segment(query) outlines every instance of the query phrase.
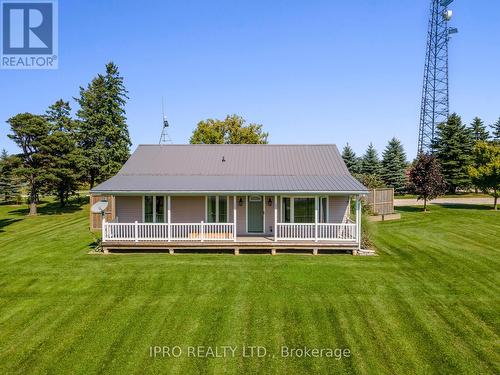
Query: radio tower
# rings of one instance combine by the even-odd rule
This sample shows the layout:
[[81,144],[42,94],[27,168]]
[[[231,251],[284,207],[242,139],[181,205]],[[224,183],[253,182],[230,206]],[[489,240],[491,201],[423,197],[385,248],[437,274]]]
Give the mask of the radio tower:
[[428,25],[427,45],[422,95],[420,118],[418,146],[418,153],[432,151],[432,142],[434,141],[436,125],[448,119],[449,113],[448,60],[448,43],[451,34],[457,33],[458,29],[448,27],[448,23],[452,16],[452,11],[447,8],[454,0],[431,0],[429,27]]
[[167,118],[164,111],[164,101],[162,97],[162,111],[163,125],[162,132],[160,137],[159,144],[171,144],[173,143],[168,133],[168,129],[169,125]]

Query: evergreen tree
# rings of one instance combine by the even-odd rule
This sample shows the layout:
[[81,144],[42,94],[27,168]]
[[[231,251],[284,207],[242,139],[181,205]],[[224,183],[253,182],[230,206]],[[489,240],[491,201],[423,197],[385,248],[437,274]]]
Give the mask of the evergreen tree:
[[381,177],[386,186],[394,188],[395,193],[403,194],[405,192],[406,182],[406,170],[407,166],[406,155],[403,146],[399,140],[393,137],[389,142],[384,151],[382,156],[381,171]]
[[470,130],[472,134],[474,141],[487,141],[489,138],[489,133],[487,129],[483,122],[479,117],[475,117],[472,122],[470,126]]
[[417,200],[424,199],[424,211],[427,211],[427,201],[435,198],[445,192],[446,185],[443,178],[440,166],[434,155],[421,153],[414,162],[409,173],[409,191],[417,195]]
[[370,143],[362,159],[361,166],[361,173],[365,175],[371,175],[380,176],[380,161],[377,152],[372,143]]
[[12,133],[7,136],[14,141],[23,152],[17,157],[20,159],[19,165],[14,170],[14,174],[19,177],[22,177],[27,184],[29,197],[29,215],[36,215],[39,194],[45,191],[47,186],[54,181],[55,177],[52,173],[52,168],[48,167],[50,164],[46,154],[42,151],[47,147],[50,129],[50,125],[44,116],[35,115],[30,113],[21,113],[7,120],[11,128]]
[[15,163],[16,161],[14,156],[9,156],[5,149],[3,149],[0,155],[0,196],[2,197],[3,201],[8,202],[12,200],[20,194],[20,186],[18,178],[16,178],[13,172],[15,167]]
[[42,151],[47,154],[52,172],[55,177],[50,188],[54,191],[61,205],[64,206],[68,199],[70,194],[74,193],[78,186],[78,182],[81,177],[81,167],[83,163],[81,150],[77,146],[77,138],[75,132],[75,123],[70,115],[71,109],[69,103],[60,99],[48,109],[45,116],[51,126],[49,139]]
[[86,88],[80,87],[80,97],[75,99],[81,108],[77,111],[77,116],[80,120],[78,126],[79,145],[82,149],[84,158],[84,180],[89,182],[91,188],[97,183],[102,181],[117,173],[129,156],[129,149],[131,144],[126,120],[124,107],[128,98],[126,89],[117,67],[113,62],[106,64],[106,71],[105,75],[98,74]]
[[347,143],[342,152],[342,157],[348,169],[351,174],[355,174],[359,173],[359,160],[356,155],[355,153],[348,143]]
[[473,138],[471,133],[462,122],[460,117],[454,112],[446,122],[440,123],[437,127],[436,140],[433,144],[433,148],[436,156],[441,165],[443,175],[447,184],[449,193],[455,193],[458,188],[465,188],[471,185],[471,181],[468,172],[468,168],[471,163],[471,155],[473,143]]
[[497,121],[497,122],[490,126],[492,129],[492,135],[493,141],[498,142],[500,142],[500,117]]

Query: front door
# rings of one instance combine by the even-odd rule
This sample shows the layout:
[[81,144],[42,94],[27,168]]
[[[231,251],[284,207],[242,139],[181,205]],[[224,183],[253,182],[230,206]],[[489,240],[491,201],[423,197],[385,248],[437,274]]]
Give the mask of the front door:
[[264,201],[262,196],[249,196],[248,199],[248,206],[247,217],[248,229],[247,227],[249,233],[263,233],[264,223],[263,224],[264,205]]

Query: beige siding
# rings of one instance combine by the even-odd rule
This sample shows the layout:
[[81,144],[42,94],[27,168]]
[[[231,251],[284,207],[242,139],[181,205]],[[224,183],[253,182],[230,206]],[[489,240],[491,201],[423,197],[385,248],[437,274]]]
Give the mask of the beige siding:
[[[264,230],[266,235],[273,235],[274,231],[274,196],[266,196],[265,199],[265,226]],[[273,203],[271,206],[267,204],[270,197]],[[278,218],[279,216],[279,210],[278,212]]]
[[329,223],[341,223],[346,221],[348,217],[349,207],[349,196],[329,196]]
[[[246,200],[244,196],[239,197],[238,195],[237,200],[237,235],[245,235],[246,233]],[[239,202],[240,197],[242,200],[242,204],[240,207]]]
[[205,196],[195,197],[190,197],[187,196],[183,197],[171,197],[171,223],[198,223],[205,220]]
[[116,215],[118,222],[125,223],[132,223],[136,221],[142,222],[142,197],[138,196],[115,196],[116,210]]

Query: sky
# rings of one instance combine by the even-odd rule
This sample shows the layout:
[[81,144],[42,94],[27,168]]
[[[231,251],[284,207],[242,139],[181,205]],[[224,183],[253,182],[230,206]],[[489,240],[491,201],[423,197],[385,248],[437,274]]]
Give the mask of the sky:
[[[187,143],[196,124],[206,118],[223,118],[229,114],[239,114],[249,122],[262,124],[272,143],[336,143],[341,149],[347,142],[361,155],[372,141],[380,154],[391,137],[402,140],[410,160],[416,153],[427,27],[430,0],[286,1],[218,1],[59,0],[59,68],[55,70],[0,70],[0,147],[14,153],[19,150],[7,137],[9,129],[6,119],[20,112],[43,113],[47,107],[60,98],[71,101],[72,107],[77,108],[73,99],[110,60],[118,65],[129,93],[126,111],[133,146],[158,143],[162,126],[162,96],[170,126],[169,133],[174,143]],[[449,45],[450,110],[459,113],[467,124],[477,115],[490,125],[500,116],[500,0],[457,0],[449,7],[455,12],[450,25],[459,29]]]

